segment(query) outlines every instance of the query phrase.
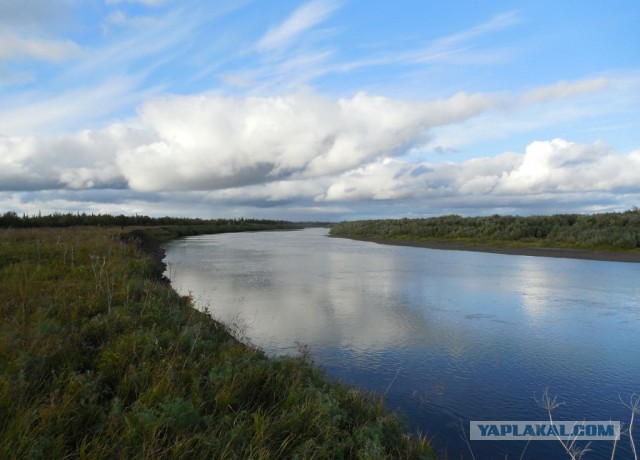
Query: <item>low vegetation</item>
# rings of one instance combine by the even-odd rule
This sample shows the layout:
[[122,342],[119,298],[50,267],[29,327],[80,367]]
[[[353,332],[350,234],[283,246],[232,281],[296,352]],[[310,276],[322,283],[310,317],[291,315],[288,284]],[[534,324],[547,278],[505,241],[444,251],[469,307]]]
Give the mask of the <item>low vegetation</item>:
[[[425,438],[407,436],[398,415],[387,412],[382,399],[331,381],[302,356],[269,358],[258,349],[239,343],[225,326],[193,308],[189,298],[178,296],[162,278],[162,264],[151,253],[161,241],[180,235],[225,230],[212,224],[168,222],[166,227],[131,227],[14,228],[0,229],[0,458],[348,458],[432,458],[432,452]],[[242,229],[256,229],[265,223],[255,222]]]
[[605,213],[588,215],[568,214],[523,217],[511,216],[470,217],[466,218],[456,215],[419,219],[367,220],[344,222],[334,225],[331,230],[331,235],[355,238],[376,238],[394,240],[421,241],[450,241],[503,246],[517,246],[574,248],[600,250],[629,250],[640,251],[640,210],[636,208],[622,213]]
[[302,224],[279,220],[239,219],[212,219],[173,217],[151,217],[144,215],[127,216],[123,215],[72,213],[56,213],[49,215],[30,215],[26,214],[20,215],[14,211],[8,211],[0,216],[0,227],[9,228],[14,228],[90,226],[131,226],[146,227],[169,226],[182,229],[194,228],[212,230],[216,233],[225,232],[255,230],[278,228],[300,228]]

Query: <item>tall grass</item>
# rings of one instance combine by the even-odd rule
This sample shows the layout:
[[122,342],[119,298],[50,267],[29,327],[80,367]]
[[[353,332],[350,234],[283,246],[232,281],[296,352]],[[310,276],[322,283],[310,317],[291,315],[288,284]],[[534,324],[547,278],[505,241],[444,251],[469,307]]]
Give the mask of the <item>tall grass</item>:
[[123,238],[119,229],[75,228],[0,230],[0,458],[265,458],[433,458],[433,453],[425,438],[406,435],[400,417],[385,410],[384,400],[329,380],[302,357],[268,358],[258,349],[239,343],[225,326],[193,308],[189,298],[179,296],[161,279],[162,265],[149,251],[178,231],[154,229],[130,232]]

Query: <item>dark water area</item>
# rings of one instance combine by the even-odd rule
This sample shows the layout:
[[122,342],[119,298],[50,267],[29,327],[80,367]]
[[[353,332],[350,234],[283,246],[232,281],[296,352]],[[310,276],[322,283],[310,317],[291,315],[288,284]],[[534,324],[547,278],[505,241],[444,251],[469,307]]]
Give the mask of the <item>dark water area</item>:
[[[393,246],[328,237],[326,229],[308,229],[303,231],[243,233],[197,236],[175,241],[166,246],[167,275],[178,292],[192,295],[199,308],[208,308],[217,319],[236,326],[251,342],[273,355],[298,352],[298,342],[309,346],[313,360],[332,377],[385,395],[389,406],[404,413],[410,429],[432,436],[436,447],[446,449],[451,459],[472,458],[462,436],[461,423],[468,434],[470,420],[546,420],[548,414],[534,401],[545,389],[565,403],[553,412],[555,420],[618,420],[628,424],[631,411],[621,403],[640,391],[640,264],[506,255]],[[525,447],[524,459],[569,459],[557,440],[542,441],[470,441],[476,459],[519,459]],[[610,459],[611,441],[594,441],[585,459]],[[616,459],[632,458],[628,437],[622,437],[616,452]]]

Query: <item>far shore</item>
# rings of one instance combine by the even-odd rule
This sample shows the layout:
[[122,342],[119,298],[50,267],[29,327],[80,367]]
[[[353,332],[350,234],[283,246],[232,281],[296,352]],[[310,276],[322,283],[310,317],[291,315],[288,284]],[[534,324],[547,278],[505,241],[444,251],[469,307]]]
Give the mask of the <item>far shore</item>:
[[499,254],[543,257],[564,258],[606,261],[636,263],[640,263],[640,252],[622,251],[599,251],[582,249],[562,248],[494,246],[471,243],[463,243],[452,241],[420,241],[398,240],[378,238],[355,238],[344,236],[334,236],[337,237],[390,245],[417,247],[431,249],[482,252]]

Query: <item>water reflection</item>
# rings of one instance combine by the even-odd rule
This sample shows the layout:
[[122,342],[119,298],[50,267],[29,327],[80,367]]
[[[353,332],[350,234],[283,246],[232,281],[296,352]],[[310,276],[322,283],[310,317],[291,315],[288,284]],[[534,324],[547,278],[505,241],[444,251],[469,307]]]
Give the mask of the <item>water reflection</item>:
[[[640,288],[637,282],[638,266],[633,264],[513,256],[456,251],[441,251],[381,245],[326,237],[324,228],[303,231],[232,234],[195,237],[174,242],[166,248],[172,283],[181,293],[192,293],[197,303],[227,323],[238,322],[252,341],[270,353],[285,353],[297,349],[296,341],[309,345],[315,360],[333,376],[386,393],[390,405],[403,409],[411,425],[436,436],[455,458],[469,454],[460,442],[459,420],[535,420],[545,416],[532,399],[546,387],[566,401],[564,419],[629,420],[616,398],[640,391],[640,355],[635,351],[640,343]],[[478,458],[495,458],[499,453],[518,458],[522,446],[491,443],[473,446]],[[529,447],[533,458],[565,458],[546,442],[545,446]],[[599,446],[588,458],[606,458],[606,446]],[[628,447],[622,446],[619,456],[623,458]]]
[[293,349],[297,340],[310,345],[312,349],[326,346],[351,349],[361,353],[381,349],[402,347],[431,335],[426,317],[412,309],[409,301],[397,293],[398,277],[408,269],[397,265],[402,260],[376,256],[364,261],[371,270],[362,270],[361,259],[354,259],[354,254],[339,248],[335,251],[314,253],[312,260],[304,245],[287,244],[281,247],[282,234],[259,234],[268,250],[256,250],[252,235],[249,242],[238,242],[226,235],[193,238],[172,244],[167,250],[167,260],[170,266],[172,283],[181,293],[191,293],[201,308],[206,307],[222,321],[239,323],[254,343],[270,352],[283,352]]

